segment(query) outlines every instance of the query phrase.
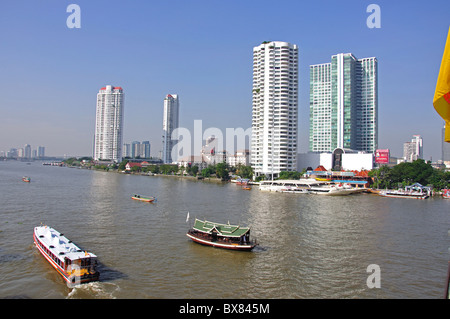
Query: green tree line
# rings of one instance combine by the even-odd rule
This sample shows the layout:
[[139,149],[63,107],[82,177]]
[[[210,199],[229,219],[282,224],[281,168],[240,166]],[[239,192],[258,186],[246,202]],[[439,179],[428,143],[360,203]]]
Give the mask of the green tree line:
[[[155,164],[145,167],[133,166],[131,169],[132,172],[138,172],[171,175],[184,173],[190,176],[201,176],[206,178],[211,177],[216,177],[225,180],[230,180],[230,173],[234,173],[239,175],[243,178],[252,178],[253,172],[251,166],[239,165],[236,167],[231,167],[225,163],[219,163],[215,165],[210,165],[200,170],[199,165],[190,165],[186,168],[181,166],[169,164]],[[121,171],[125,169],[128,160],[124,160],[116,167]]]
[[431,164],[426,162],[422,159],[419,159],[413,162],[407,162],[401,163],[392,167],[385,166],[372,170],[369,174],[374,180],[373,188],[377,188],[382,189],[386,188],[391,189],[407,186],[417,182],[425,186],[432,186],[437,190],[450,187],[450,172],[447,172],[443,169],[437,169],[432,167]]

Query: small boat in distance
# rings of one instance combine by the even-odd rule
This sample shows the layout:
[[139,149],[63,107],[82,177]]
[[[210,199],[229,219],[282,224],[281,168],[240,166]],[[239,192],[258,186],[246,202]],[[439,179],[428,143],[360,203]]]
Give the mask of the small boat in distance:
[[39,251],[64,279],[68,285],[75,285],[99,280],[100,273],[96,270],[97,264],[97,256],[92,253],[82,250],[71,241],[66,238],[65,236],[49,226],[39,226],[34,228],[34,235],[33,233],[34,242]]
[[137,200],[145,202],[155,202],[156,200],[156,198],[154,197],[145,197],[140,195],[134,194],[131,198],[135,200]]
[[245,179],[239,178],[236,180],[236,184],[239,185],[247,185],[249,183],[249,179]]
[[22,181],[25,182],[31,182],[31,178],[27,176],[23,176],[25,177],[22,177]]
[[227,249],[246,251],[250,251],[257,245],[256,241],[250,241],[250,228],[246,227],[241,227],[237,225],[223,224],[200,220],[196,219],[193,227],[188,231],[187,236],[197,243],[204,245]]

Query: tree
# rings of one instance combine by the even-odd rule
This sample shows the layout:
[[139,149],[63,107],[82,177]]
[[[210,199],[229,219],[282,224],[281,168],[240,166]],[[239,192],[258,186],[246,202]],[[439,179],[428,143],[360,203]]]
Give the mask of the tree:
[[202,168],[201,175],[206,178],[211,176],[211,175],[215,173],[214,169],[212,167],[208,167],[203,169]]
[[382,189],[385,188],[394,188],[407,186],[416,182],[425,186],[428,185],[432,185],[437,189],[448,187],[450,180],[450,173],[445,171],[433,168],[430,163],[426,163],[423,159],[419,159],[411,163],[407,162],[401,163],[391,168],[387,166],[383,166],[377,169],[372,170],[368,175],[374,179],[374,187]]
[[194,175],[192,176],[197,176],[198,170],[199,172],[199,167],[196,165],[195,165],[191,167],[191,173]]
[[160,173],[160,167],[157,165],[152,165],[150,168],[150,172],[154,174],[156,174]]
[[119,164],[118,169],[122,171],[125,170],[126,164],[130,161],[126,160],[124,160]]
[[227,168],[227,164],[225,163],[218,163],[216,166],[216,175],[217,177],[222,179],[223,180],[228,180],[229,178],[229,172]]
[[236,173],[243,178],[247,179],[251,179],[253,176],[253,170],[251,166],[242,165],[240,164],[237,169]]
[[303,174],[297,171],[281,171],[279,175],[279,179],[299,179],[301,176]]
[[163,164],[160,166],[160,170],[162,174],[164,174],[169,175],[177,172],[178,170],[178,166],[176,165],[167,164]]
[[141,167],[137,165],[132,167],[131,168],[131,172],[135,173],[133,172],[139,172],[141,171]]

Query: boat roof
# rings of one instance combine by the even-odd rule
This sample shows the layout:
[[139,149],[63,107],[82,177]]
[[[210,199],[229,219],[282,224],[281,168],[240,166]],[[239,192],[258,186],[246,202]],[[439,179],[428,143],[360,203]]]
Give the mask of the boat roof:
[[34,228],[35,235],[54,255],[59,257],[62,261],[66,257],[72,260],[87,258],[96,258],[97,256],[92,253],[82,250],[76,245],[62,234],[51,227],[47,226],[39,226]]
[[323,181],[318,181],[314,179],[309,178],[311,179],[307,179],[287,180],[279,180],[281,179],[275,180],[268,180],[262,181],[261,180],[260,185],[273,185],[273,186],[290,184],[303,185],[322,185],[327,184]]
[[223,224],[207,221],[203,221],[196,218],[193,228],[196,230],[210,234],[215,230],[222,236],[231,237],[241,237],[247,233],[251,229],[248,227],[242,227],[238,225]]

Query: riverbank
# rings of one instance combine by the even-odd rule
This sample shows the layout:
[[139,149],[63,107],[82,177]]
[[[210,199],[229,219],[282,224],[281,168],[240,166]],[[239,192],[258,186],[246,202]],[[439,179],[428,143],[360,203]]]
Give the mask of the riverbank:
[[139,172],[125,171],[121,171],[117,169],[104,169],[92,167],[85,167],[87,168],[76,166],[66,166],[72,168],[84,169],[88,169],[97,171],[108,172],[127,175],[145,176],[154,177],[152,176],[185,179],[195,181],[202,181],[218,183],[230,183],[230,180],[223,180],[219,178],[212,177],[194,176],[187,175],[157,174],[149,172]]

